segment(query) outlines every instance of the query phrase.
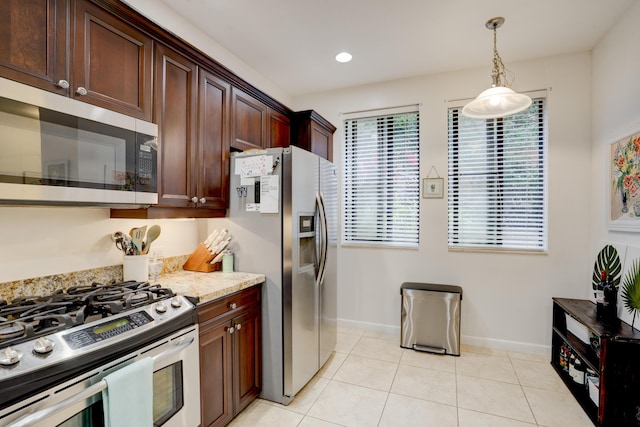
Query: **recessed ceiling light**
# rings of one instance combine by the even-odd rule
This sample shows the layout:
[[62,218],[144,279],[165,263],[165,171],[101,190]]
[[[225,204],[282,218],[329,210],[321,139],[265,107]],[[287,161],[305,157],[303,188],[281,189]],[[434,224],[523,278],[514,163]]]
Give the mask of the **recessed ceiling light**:
[[337,54],[335,58],[338,62],[344,63],[348,62],[352,60],[352,56],[350,53],[346,52],[342,52],[338,54]]

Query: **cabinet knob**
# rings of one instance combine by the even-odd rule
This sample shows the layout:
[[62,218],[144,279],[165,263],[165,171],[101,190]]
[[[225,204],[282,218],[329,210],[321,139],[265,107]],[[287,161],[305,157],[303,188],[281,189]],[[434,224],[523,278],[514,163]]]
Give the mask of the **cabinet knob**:
[[191,201],[194,203],[198,203],[198,198],[194,196],[194,197],[191,198]]
[[240,330],[241,328],[241,323],[240,325],[239,323],[235,325],[236,330]]
[[65,80],[61,79],[56,84],[57,87],[64,89],[68,89],[70,86],[69,82]]
[[78,87],[76,90],[76,94],[79,95],[83,96],[87,95],[88,92],[87,92],[86,88],[82,87]]
[[227,330],[229,334],[233,334],[235,330],[234,327],[229,327]]
[[235,310],[237,306],[236,303],[232,302],[234,303],[230,303],[229,305],[230,309],[234,310],[234,308]]
[[206,202],[206,198],[203,197],[199,199],[199,201],[201,204],[205,204]]

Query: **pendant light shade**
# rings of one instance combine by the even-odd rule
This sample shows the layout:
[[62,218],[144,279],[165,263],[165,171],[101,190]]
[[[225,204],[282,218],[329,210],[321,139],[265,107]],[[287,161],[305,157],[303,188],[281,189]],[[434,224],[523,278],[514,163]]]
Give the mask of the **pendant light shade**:
[[508,87],[502,86],[497,86],[487,89],[478,95],[475,99],[464,106],[462,110],[462,114],[468,117],[475,118],[495,118],[510,115],[522,111],[530,106],[532,102],[531,98],[526,95],[517,93]]
[[497,29],[506,21],[501,16],[487,21],[486,26],[488,29],[493,30],[494,40],[494,51],[492,77],[493,82],[492,86],[481,93],[472,101],[465,105],[462,110],[462,114],[468,117],[487,119],[502,117],[516,113],[524,110],[530,106],[532,102],[531,98],[526,95],[517,93],[508,87],[509,85],[506,74],[506,70],[496,47],[497,35]]

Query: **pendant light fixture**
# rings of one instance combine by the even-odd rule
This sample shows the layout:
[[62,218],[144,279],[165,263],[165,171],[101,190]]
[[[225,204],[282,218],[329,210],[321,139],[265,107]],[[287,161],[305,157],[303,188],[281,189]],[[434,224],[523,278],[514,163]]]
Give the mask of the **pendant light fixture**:
[[468,117],[488,119],[507,116],[524,110],[530,106],[532,102],[530,97],[526,95],[517,93],[508,87],[510,83],[507,79],[506,69],[498,52],[496,47],[497,35],[497,30],[506,20],[502,17],[495,17],[486,22],[486,27],[493,31],[493,53],[492,86],[481,93],[472,101],[465,105],[462,110],[462,114]]

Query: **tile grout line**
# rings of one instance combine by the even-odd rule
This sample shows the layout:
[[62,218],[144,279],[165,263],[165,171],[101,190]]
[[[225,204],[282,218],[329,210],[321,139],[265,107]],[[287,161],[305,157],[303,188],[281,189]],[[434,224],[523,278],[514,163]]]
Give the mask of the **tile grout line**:
[[391,393],[391,389],[393,388],[393,385],[397,376],[400,364],[405,351],[403,348],[402,353],[400,359],[396,365],[394,375],[385,400],[380,417],[378,421],[377,426],[380,427],[380,424],[384,415],[385,410]]
[[518,379],[518,384],[524,397],[526,401],[536,426],[540,426],[539,425],[537,418],[525,391],[522,382],[514,365],[511,357],[507,351],[507,357],[516,377],[517,381]]

